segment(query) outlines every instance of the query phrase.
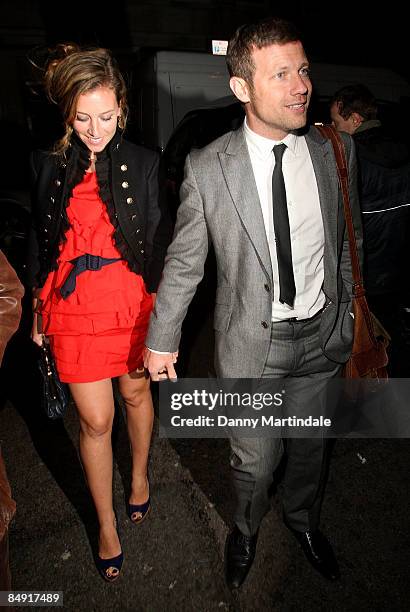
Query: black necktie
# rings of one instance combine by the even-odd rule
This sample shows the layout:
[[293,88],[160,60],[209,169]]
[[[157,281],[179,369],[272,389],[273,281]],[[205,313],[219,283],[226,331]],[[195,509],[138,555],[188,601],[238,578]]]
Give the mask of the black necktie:
[[286,148],[285,144],[282,143],[273,147],[273,151],[275,158],[275,165],[272,177],[273,217],[277,256],[279,272],[280,294],[279,301],[293,307],[296,291],[293,270],[289,222],[285,187],[282,169],[282,160],[283,154]]

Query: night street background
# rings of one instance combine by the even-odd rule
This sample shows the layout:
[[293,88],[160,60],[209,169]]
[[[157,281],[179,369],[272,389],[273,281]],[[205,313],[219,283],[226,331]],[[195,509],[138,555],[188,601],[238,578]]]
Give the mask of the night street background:
[[[403,612],[409,609],[410,592],[409,579],[410,556],[409,485],[410,447],[407,440],[339,440],[335,445],[324,502],[322,527],[333,543],[341,566],[342,580],[337,584],[329,584],[312,570],[281,521],[279,496],[272,497],[272,508],[262,525],[255,564],[241,592],[232,595],[223,583],[223,544],[232,519],[233,495],[229,474],[229,449],[227,440],[165,440],[154,434],[150,465],[153,513],[138,530],[130,524],[124,512],[130,477],[130,456],[119,404],[115,440],[115,499],[126,560],[122,577],[115,585],[104,584],[91,561],[95,543],[95,519],[77,455],[78,421],[72,405],[64,422],[51,423],[40,413],[35,351],[28,337],[30,303],[26,298],[21,326],[8,348],[0,375],[0,441],[18,511],[10,529],[11,570],[14,590],[64,590],[65,609],[74,611],[107,610],[129,610],[134,612],[191,611],[267,611]],[[296,1],[284,3],[262,0],[154,0],[71,3],[59,4],[50,0],[2,1],[0,24],[0,125],[3,145],[0,152],[0,207],[0,224],[7,222],[9,197],[19,201],[29,217],[28,153],[45,135],[32,127],[36,116],[56,118],[42,113],[33,91],[34,74],[26,57],[43,57],[46,46],[68,40],[111,47],[131,81],[133,69],[144,48],[210,52],[212,39],[228,39],[239,24],[273,14],[295,20],[305,37],[308,56],[314,61],[389,68],[410,79],[407,45],[409,35],[404,2],[387,2],[380,7],[374,2],[345,3]],[[213,337],[211,311],[213,285],[209,278],[200,288],[185,322],[178,374],[193,377],[206,377],[211,364]],[[25,280],[19,253],[14,262]],[[396,119],[407,126],[410,118],[406,115]]]

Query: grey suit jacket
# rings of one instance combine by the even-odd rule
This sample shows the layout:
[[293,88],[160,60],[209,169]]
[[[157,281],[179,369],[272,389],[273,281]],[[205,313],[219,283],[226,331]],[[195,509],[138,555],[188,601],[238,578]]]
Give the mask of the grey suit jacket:
[[[153,349],[172,352],[178,349],[182,324],[190,302],[203,275],[209,240],[213,243],[216,257],[218,278],[214,318],[215,340],[215,367],[218,376],[230,378],[244,377],[257,378],[261,376],[269,349],[273,282],[271,262],[261,208],[243,129],[227,133],[201,150],[192,151],[186,160],[184,181],[181,188],[181,200],[173,241],[168,250],[155,308],[151,318],[146,344]],[[320,340],[323,351],[330,359],[340,363],[346,361],[350,354],[353,334],[353,320],[349,313],[352,285],[350,258],[341,197],[332,146],[313,126],[305,136],[316,175],[325,234],[324,257],[324,279],[323,290],[330,305],[322,313],[320,328]],[[346,135],[345,140],[349,167],[351,204],[359,248],[362,242],[359,204],[357,194],[355,153],[351,138]]]

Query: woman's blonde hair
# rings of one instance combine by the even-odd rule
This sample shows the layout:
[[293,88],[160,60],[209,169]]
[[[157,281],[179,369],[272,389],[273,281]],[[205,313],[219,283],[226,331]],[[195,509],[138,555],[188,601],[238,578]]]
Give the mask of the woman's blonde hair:
[[75,116],[79,96],[89,92],[100,86],[108,87],[114,91],[120,108],[120,114],[118,118],[118,125],[120,129],[125,130],[128,114],[128,108],[126,98],[126,85],[116,62],[109,50],[102,48],[83,49],[74,43],[59,43],[51,54],[46,66],[43,81],[46,94],[50,101],[59,107],[64,123],[65,133],[55,145],[55,153],[64,154],[69,145],[73,130],[72,126]]

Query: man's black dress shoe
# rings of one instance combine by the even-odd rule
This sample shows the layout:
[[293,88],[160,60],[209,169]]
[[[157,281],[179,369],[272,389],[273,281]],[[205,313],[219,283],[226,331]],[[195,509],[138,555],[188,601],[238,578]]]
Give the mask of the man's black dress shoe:
[[225,575],[227,585],[231,588],[237,588],[241,586],[245,579],[251,567],[255,556],[257,537],[257,533],[252,536],[246,536],[235,526],[233,530],[227,537],[225,549]]
[[306,557],[313,567],[324,576],[327,580],[337,580],[340,576],[339,568],[331,545],[325,536],[319,530],[302,532],[290,529],[300,544],[304,552]]

